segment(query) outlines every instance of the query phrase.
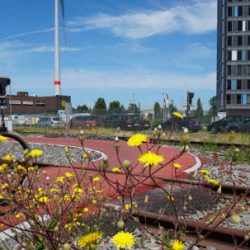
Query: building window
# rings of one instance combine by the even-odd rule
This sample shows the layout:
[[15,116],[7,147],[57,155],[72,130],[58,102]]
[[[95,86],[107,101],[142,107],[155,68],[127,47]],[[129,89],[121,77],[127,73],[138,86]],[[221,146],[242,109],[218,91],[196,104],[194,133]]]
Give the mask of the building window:
[[232,11],[232,7],[228,7],[228,16],[231,17],[232,17],[233,13]]
[[242,104],[241,99],[241,94],[237,94],[236,97],[236,104]]
[[247,104],[250,104],[250,95],[247,95]]
[[238,76],[242,75],[242,65],[237,65],[237,74]]
[[242,44],[242,36],[238,36],[237,39],[238,40],[237,43],[240,47]]
[[242,52],[241,51],[237,51],[237,60],[242,60]]
[[243,61],[247,61],[247,51],[246,50],[242,50],[242,56],[241,54],[242,60]]
[[239,11],[238,6],[234,6],[234,10],[233,8],[234,14],[233,12],[234,16],[234,17],[238,17],[238,9]]
[[232,50],[232,54],[231,59],[233,61],[237,61],[237,50]]
[[242,97],[242,104],[245,105],[247,104],[247,94],[243,94]]
[[[231,66],[229,66],[231,65],[227,66],[227,74],[230,75],[231,75]],[[250,71],[250,68],[249,69]]]
[[228,80],[227,83],[227,89],[230,90],[231,90],[231,80]]
[[242,31],[244,31],[245,33],[246,29],[246,21],[244,19],[242,22]]
[[228,36],[228,46],[232,46],[232,36]]
[[242,88],[242,81],[241,80],[237,80],[237,90],[241,90]]
[[236,80],[234,79],[235,80],[231,80],[231,90],[236,90]]
[[228,32],[231,32],[232,30],[232,22],[230,20],[228,23]]
[[248,80],[247,83],[247,90],[250,90],[250,80]]
[[227,97],[227,104],[231,104],[231,95],[228,94]]
[[238,8],[238,16],[242,16],[243,12],[243,8],[244,7],[240,6]]
[[242,31],[242,30],[243,24],[242,26],[242,21],[238,21],[238,31]]

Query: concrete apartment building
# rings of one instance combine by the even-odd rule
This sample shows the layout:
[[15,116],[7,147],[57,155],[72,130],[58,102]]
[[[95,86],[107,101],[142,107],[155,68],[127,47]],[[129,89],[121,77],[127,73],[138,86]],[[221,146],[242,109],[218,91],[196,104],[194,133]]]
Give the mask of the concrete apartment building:
[[227,113],[227,115],[250,115],[250,0],[218,0],[217,39],[217,87],[218,111],[222,111]]

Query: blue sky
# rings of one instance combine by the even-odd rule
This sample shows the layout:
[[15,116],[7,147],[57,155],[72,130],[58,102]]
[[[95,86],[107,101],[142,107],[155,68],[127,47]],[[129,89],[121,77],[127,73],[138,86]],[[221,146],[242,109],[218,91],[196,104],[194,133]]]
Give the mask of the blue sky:
[[[143,108],[151,108],[156,101],[163,104],[162,93],[167,93],[178,107],[183,108],[185,91],[195,91],[194,104],[196,105],[197,97],[201,98],[204,108],[208,107],[208,101],[216,92],[216,0],[65,0],[65,28],[61,30],[61,72],[62,94],[71,95],[73,107],[83,103],[92,106],[98,97],[104,97],[107,103],[113,100],[118,100],[126,106],[134,99]],[[53,69],[54,57],[53,52],[54,0],[0,0],[1,17],[0,22],[0,71],[2,76],[9,76],[12,80],[12,93],[22,90],[28,91],[30,95],[54,95],[53,79],[54,75]]]

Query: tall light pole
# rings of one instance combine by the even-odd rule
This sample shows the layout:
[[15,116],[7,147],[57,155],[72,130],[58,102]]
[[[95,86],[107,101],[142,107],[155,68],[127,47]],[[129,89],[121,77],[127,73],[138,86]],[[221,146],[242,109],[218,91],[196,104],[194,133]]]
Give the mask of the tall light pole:
[[60,72],[60,61],[59,54],[60,50],[59,45],[59,8],[59,0],[55,0],[55,24],[54,43],[54,79],[55,95],[61,95],[61,89]]

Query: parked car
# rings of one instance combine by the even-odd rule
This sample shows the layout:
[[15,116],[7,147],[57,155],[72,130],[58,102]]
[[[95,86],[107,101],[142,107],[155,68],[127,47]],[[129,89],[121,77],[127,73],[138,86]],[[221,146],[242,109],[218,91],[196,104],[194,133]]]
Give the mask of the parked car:
[[78,128],[76,129],[83,128],[87,128],[96,127],[97,125],[97,120],[96,116],[88,115],[80,115],[73,117],[70,121],[70,128]]
[[102,124],[107,127],[120,128],[126,130],[142,130],[150,128],[150,122],[145,120],[138,114],[113,114],[102,117],[100,124]]
[[227,124],[226,129],[225,127],[226,132],[246,132],[250,133],[250,117],[247,118],[247,119],[240,121],[234,122]]
[[200,122],[194,119],[186,117],[183,119],[177,119],[173,117],[173,118],[168,119],[167,121],[160,124],[163,130],[180,130],[184,128],[186,128],[190,131],[188,132],[197,132],[201,129],[201,125]]
[[39,120],[38,120],[36,125],[39,127],[48,127],[52,126],[52,122],[50,117],[40,117]]
[[248,118],[244,116],[227,116],[217,121],[211,123],[207,126],[207,130],[212,132],[213,133],[221,132],[225,132],[226,127],[229,123],[241,121],[243,121]]
[[63,122],[62,118],[58,117],[52,117],[51,120],[51,126],[54,128],[63,128],[64,126],[64,120]]

